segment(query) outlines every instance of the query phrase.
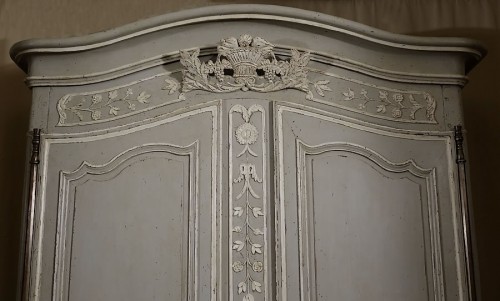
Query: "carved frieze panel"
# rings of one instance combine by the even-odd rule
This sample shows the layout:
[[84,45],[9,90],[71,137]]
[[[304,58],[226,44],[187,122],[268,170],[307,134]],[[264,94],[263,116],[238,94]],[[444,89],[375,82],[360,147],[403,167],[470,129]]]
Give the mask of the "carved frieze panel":
[[231,300],[251,301],[256,300],[267,300],[267,253],[266,206],[267,198],[266,194],[265,163],[266,153],[264,108],[259,105],[252,105],[248,108],[241,105],[234,105],[229,112],[229,134],[230,148],[229,155],[230,219],[229,243],[230,247],[230,280]]
[[[244,92],[249,91],[264,93],[281,91],[287,89],[302,91],[306,100],[325,104],[373,117],[400,122],[438,124],[435,114],[437,102],[430,92],[421,90],[409,90],[385,87],[345,76],[312,68],[308,63],[315,58],[311,53],[290,49],[289,59],[282,59],[274,53],[275,46],[262,38],[243,34],[238,38],[230,37],[221,40],[217,48],[217,57],[213,60],[203,61],[199,59],[200,49],[180,51],[180,62],[184,69],[172,73],[182,72],[182,82],[177,81],[171,73],[160,74],[124,85],[103,90],[64,95],[57,103],[59,118],[58,126],[82,125],[114,120],[173,103],[185,100],[191,92],[198,90],[214,93]],[[147,87],[142,86],[143,82],[148,82]]]
[[[273,51],[276,46],[261,38],[243,34],[238,39],[231,37],[221,40],[217,49],[217,59],[203,62],[199,59],[200,49],[196,49],[189,51],[180,51],[181,58],[180,62],[184,66],[182,86],[182,92],[186,93],[195,90],[202,90],[217,93],[224,93],[238,91],[272,92],[287,89],[293,89],[305,92],[306,99],[340,107],[366,115],[397,121],[415,123],[436,123],[435,115],[436,101],[430,93],[423,91],[408,91],[382,87],[333,74],[328,74],[307,66],[311,58],[310,52],[300,52],[295,49],[290,49],[290,59],[286,60],[277,58]],[[337,89],[333,87],[348,87]]]
[[326,77],[330,79],[330,86],[339,88],[332,88],[328,96],[320,98],[316,97],[309,99],[313,101],[338,107],[366,115],[378,118],[402,122],[417,123],[426,123],[437,124],[435,113],[437,104],[433,96],[428,92],[397,89],[379,86],[369,83],[333,74],[329,74],[321,72],[316,72],[321,78]]
[[[180,91],[180,83],[174,79],[165,74],[161,74],[148,78],[125,85],[102,90],[71,94],[67,94],[60,99],[57,104],[57,109],[59,116],[58,126],[62,126],[81,125],[113,120],[125,117],[169,104],[184,100],[184,96]],[[148,81],[155,81],[162,87],[157,90],[154,90],[143,87],[142,83]]]

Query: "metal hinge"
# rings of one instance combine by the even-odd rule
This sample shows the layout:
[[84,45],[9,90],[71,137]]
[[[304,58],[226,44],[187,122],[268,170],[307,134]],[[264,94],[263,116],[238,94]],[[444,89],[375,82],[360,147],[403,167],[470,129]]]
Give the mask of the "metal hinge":
[[21,300],[25,301],[29,300],[30,283],[31,275],[32,248],[33,244],[34,222],[36,193],[38,174],[38,166],[40,162],[39,156],[40,148],[40,129],[34,128],[32,134],[32,146],[30,162],[28,201],[27,206],[28,208],[26,216],[26,229],[24,241],[24,251],[23,272],[22,283]]
[[460,196],[462,225],[466,266],[466,277],[469,301],[476,301],[477,297],[474,266],[472,250],[471,231],[471,222],[469,214],[470,213],[468,196],[467,191],[466,164],[465,166],[466,160],[464,152],[462,125],[458,125],[454,127],[454,133],[456,153],[456,161],[458,169],[458,180]]

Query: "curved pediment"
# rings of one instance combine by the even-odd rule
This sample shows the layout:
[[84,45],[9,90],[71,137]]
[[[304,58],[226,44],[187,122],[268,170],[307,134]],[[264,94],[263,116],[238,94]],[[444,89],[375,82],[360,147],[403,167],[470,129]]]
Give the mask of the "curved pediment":
[[[157,66],[178,62],[181,58],[179,51],[200,48],[200,55],[217,55],[217,44],[221,39],[246,33],[263,38],[274,45],[276,55],[291,56],[291,48],[310,53],[311,61],[351,70],[380,78],[403,82],[454,84],[463,85],[466,80],[463,66],[465,61],[468,71],[486,52],[480,44],[472,40],[455,38],[425,38],[393,34],[350,21],[320,13],[285,7],[265,5],[227,5],[202,8],[173,13],[137,22],[115,29],[80,37],[62,39],[30,40],[19,42],[12,47],[11,56],[22,69],[29,72],[28,83],[33,86],[74,85],[99,82],[119,77]],[[56,58],[50,54],[62,54],[57,57],[58,64],[54,64]],[[413,60],[405,59],[412,54]]]

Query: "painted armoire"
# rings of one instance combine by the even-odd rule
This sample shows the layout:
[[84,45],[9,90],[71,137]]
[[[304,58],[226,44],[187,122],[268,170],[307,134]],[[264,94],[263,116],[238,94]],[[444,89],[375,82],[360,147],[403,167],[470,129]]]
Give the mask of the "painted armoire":
[[12,46],[11,57],[28,74],[27,81],[33,95],[26,188],[26,232],[21,301],[178,301],[321,301],[476,301],[462,128],[461,91],[467,80],[466,74],[486,52],[477,42],[455,38],[420,38],[393,34],[323,14],[278,6],[228,5],[177,12],[83,37],[52,40],[27,40]]

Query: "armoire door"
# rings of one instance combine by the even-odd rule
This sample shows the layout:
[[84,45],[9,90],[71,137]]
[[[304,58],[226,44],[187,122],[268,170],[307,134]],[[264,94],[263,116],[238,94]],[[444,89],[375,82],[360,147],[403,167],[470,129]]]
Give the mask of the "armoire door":
[[[456,265],[453,223],[453,217],[448,215],[455,200],[450,184],[453,164],[449,138],[445,136],[428,136],[405,134],[358,122],[354,123],[330,114],[302,106],[275,104],[275,146],[277,170],[277,197],[276,201],[278,294],[281,300],[339,300],[360,301],[371,300],[400,301],[445,300],[445,278],[449,292],[456,291]],[[443,266],[447,267],[447,273],[443,275]]]
[[212,105],[153,121],[143,121],[136,126],[95,133],[87,133],[70,138],[45,135],[42,141],[42,180],[39,187],[41,195],[37,212],[41,221],[41,236],[37,237],[34,268],[39,276],[33,280],[33,293],[41,300],[64,301],[155,300],[210,300],[212,293],[211,284],[215,279],[212,270],[215,219],[212,213],[216,199],[216,177],[218,126],[218,105]]

